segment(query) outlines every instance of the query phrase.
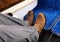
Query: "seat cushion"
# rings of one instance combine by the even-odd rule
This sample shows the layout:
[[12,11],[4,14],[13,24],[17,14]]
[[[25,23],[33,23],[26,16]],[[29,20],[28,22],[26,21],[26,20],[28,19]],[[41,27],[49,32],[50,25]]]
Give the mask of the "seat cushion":
[[[50,30],[50,29],[54,22],[60,14],[60,9],[58,8],[57,7],[60,6],[60,5],[57,6],[58,2],[60,2],[59,0],[38,0],[38,5],[37,6],[33,11],[35,12],[35,16],[34,20],[35,22],[39,12],[43,12],[46,18],[46,23],[44,29],[46,30]],[[56,5],[55,6],[55,4],[56,4]]]
[[[60,15],[60,9],[59,9],[60,7],[57,7],[60,6],[60,0],[38,0],[38,4],[37,7],[32,10],[35,12],[35,16],[34,16],[34,23],[35,22],[39,12],[43,12],[46,18],[46,23],[44,28],[45,30],[50,30],[51,28],[52,27],[55,21],[58,17]],[[57,5],[59,5],[57,6]],[[59,4],[58,4],[59,3]]]
[[60,7],[60,0],[38,0],[38,6],[42,8],[43,6],[43,8],[47,8],[58,9],[59,11]]
[[44,28],[45,30],[49,30],[50,28],[54,23],[54,22],[60,14],[60,10],[58,10],[46,9],[43,8],[43,9],[34,10],[35,14],[35,16],[34,20],[35,22],[39,12],[45,13],[44,14],[46,18],[46,23]]
[[60,36],[60,18],[59,18],[53,28],[51,29],[52,33],[56,34],[56,35]]

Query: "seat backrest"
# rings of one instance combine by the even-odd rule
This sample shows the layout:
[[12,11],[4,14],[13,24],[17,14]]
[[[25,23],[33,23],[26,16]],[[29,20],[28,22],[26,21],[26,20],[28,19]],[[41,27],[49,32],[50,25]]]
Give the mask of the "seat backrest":
[[56,9],[60,9],[60,0],[38,0],[39,2],[38,1],[38,6],[40,6],[42,8],[49,8]]

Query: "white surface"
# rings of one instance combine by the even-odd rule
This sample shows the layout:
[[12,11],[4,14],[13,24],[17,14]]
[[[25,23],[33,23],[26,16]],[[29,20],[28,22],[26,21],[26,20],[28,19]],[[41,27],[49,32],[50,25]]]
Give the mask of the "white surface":
[[27,13],[28,11],[33,9],[37,4],[37,0],[26,0],[12,7],[1,12],[2,13],[4,14],[9,13],[13,13],[14,15],[13,16],[17,18],[23,19],[23,18]]
[[27,14],[29,10],[31,10],[36,7],[37,3],[37,1],[35,1],[31,3],[18,11],[14,13],[13,17],[20,18],[18,19],[23,19],[26,14]]

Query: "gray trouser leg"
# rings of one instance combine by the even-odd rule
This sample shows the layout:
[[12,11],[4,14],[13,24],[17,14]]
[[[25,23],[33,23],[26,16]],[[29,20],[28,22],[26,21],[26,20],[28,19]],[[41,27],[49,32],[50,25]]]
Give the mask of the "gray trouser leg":
[[38,37],[39,37],[38,33],[35,28],[33,25],[33,27],[29,26],[25,26],[13,25],[14,26],[8,25],[9,26],[5,25],[0,25],[0,42],[4,42],[2,41],[7,42],[37,42],[38,41]]
[[[35,27],[28,26],[27,27],[28,23],[22,20],[11,17],[6,15],[1,15],[0,13],[0,42],[37,42],[39,36],[37,30],[36,31]],[[20,24],[24,25],[22,26],[18,24]]]
[[28,21],[24,21],[20,19],[15,18],[7,15],[4,15],[0,14],[0,24],[11,25],[20,25],[20,24],[24,26],[30,25],[28,23]]

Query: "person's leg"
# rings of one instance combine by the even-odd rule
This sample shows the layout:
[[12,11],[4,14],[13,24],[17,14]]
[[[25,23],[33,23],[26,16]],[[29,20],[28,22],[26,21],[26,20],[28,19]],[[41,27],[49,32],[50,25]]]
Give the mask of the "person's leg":
[[[27,41],[32,42],[37,42],[38,41],[38,37],[39,37],[38,33],[35,28],[36,27],[25,26],[13,25],[0,25],[0,41],[10,42],[8,41],[15,42],[13,41],[17,42],[24,41],[29,42]],[[12,28],[12,29],[11,30],[11,28]]]
[[[16,18],[6,15],[0,14],[0,20],[5,23],[2,24],[9,25],[15,25],[17,23],[23,25],[23,26],[27,26],[32,25],[33,20],[34,18],[34,14],[32,10],[30,10],[27,15],[26,18],[26,20],[25,21],[20,19]],[[12,20],[13,23],[11,23]],[[15,21],[16,23],[14,23]]]
[[[12,42],[37,42],[39,37],[38,31],[39,32],[41,32],[45,24],[45,18],[43,14],[39,14],[38,18],[37,19],[35,24],[33,25],[35,26],[26,26],[14,25],[0,25],[0,41],[2,41],[3,42],[3,41],[7,42],[11,41]],[[41,18],[43,20],[40,21]],[[40,18],[40,16],[41,16],[41,17]],[[38,21],[39,20],[39,23]],[[36,26],[37,25],[39,26]]]
[[22,20],[16,18],[6,15],[0,14],[0,21],[1,23],[0,24],[7,25],[20,25],[25,26],[23,25],[28,25],[28,22],[26,22]]

